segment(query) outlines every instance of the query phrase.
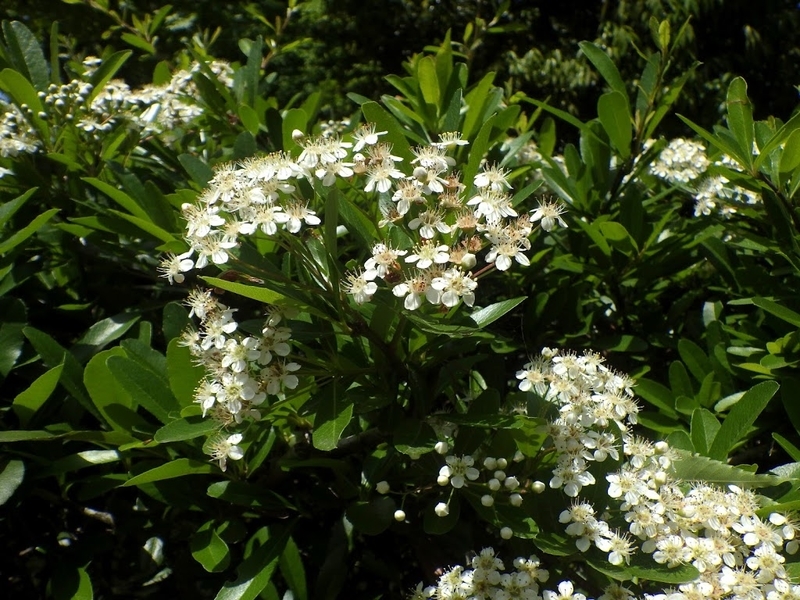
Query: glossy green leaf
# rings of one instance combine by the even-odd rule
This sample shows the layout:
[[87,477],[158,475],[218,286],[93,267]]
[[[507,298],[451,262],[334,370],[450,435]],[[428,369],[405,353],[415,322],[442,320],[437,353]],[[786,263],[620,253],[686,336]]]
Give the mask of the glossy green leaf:
[[721,426],[719,422],[711,412],[703,408],[698,408],[693,412],[691,420],[691,435],[693,444],[696,451],[703,455],[708,456],[714,439]]
[[169,342],[167,352],[167,369],[170,388],[178,402],[183,407],[192,405],[194,401],[194,393],[205,375],[205,369],[191,356],[191,351],[176,338]]
[[286,299],[282,295],[270,289],[252,285],[248,285],[213,277],[201,276],[201,279],[211,286],[216,288],[234,293],[244,297],[259,301],[265,304],[275,304]]
[[435,60],[432,56],[425,56],[418,61],[417,68],[417,77],[424,101],[435,109],[439,107],[440,93],[440,89],[436,71]]
[[375,242],[379,239],[379,235],[373,222],[366,213],[346,196],[341,194],[337,196],[339,213],[338,216],[351,234],[357,239],[360,246],[365,249],[371,249]]
[[498,302],[474,311],[469,317],[476,323],[479,328],[483,328],[487,326],[509,313],[527,299],[527,296],[524,296]]
[[43,332],[31,327],[25,327],[23,333],[48,367],[52,368],[63,363],[64,367],[61,376],[60,382],[85,408],[99,419],[101,419],[100,414],[91,402],[83,384],[83,369],[71,352],[67,351],[51,337]]
[[63,362],[52,368],[39,377],[25,390],[17,395],[13,401],[12,408],[23,428],[27,426],[30,421],[49,398],[55,389],[59,381],[64,366]]
[[759,415],[767,405],[779,388],[779,384],[774,381],[764,381],[751,388],[733,407],[723,422],[721,427],[715,438],[712,446],[709,451],[709,456],[722,460],[726,459],[732,448],[742,440]]
[[178,419],[167,424],[160,428],[154,435],[154,441],[161,443],[169,443],[188,440],[207,435],[220,429],[220,425],[212,419],[199,416]]
[[0,242],[0,255],[6,254],[18,246],[38,231],[58,213],[59,209],[54,208],[44,212],[33,219],[30,223],[7,238]]
[[47,124],[39,115],[43,110],[43,106],[38,96],[37,91],[25,76],[15,70],[9,69],[4,69],[0,74],[0,89],[8,93],[18,106],[25,103],[32,111],[27,117],[31,123],[44,139],[49,140],[49,128]]
[[147,222],[150,220],[146,211],[135,199],[116,187],[109,184],[96,178],[89,177],[85,177],[81,179],[96,188],[115,202],[131,214]]
[[151,369],[147,368],[134,359],[117,356],[111,356],[106,363],[114,377],[132,398],[165,425],[180,413],[180,406],[170,390],[168,382]]
[[233,581],[227,582],[218,593],[214,600],[255,600],[271,579],[286,544],[289,538],[291,529],[286,527],[277,532],[273,529],[268,540],[239,565],[237,572],[237,578]]
[[115,356],[125,357],[126,353],[122,348],[116,347],[96,354],[85,366],[83,380],[92,402],[110,426],[115,430],[128,435],[136,428],[147,427],[146,421],[136,413],[136,406],[131,397],[113,375],[106,363],[109,358]]
[[149,42],[140,36],[126,32],[121,34],[121,39],[128,44],[149,54],[154,55],[156,54],[156,48]]
[[711,363],[703,350],[695,343],[690,340],[684,338],[679,341],[678,346],[678,351],[683,362],[694,377],[701,383],[711,370]]
[[87,102],[90,103],[105,89],[107,83],[115,76],[118,71],[133,53],[130,49],[116,52],[104,59],[101,65],[92,75],[89,82],[93,87],[87,98]]
[[102,320],[92,325],[70,350],[80,362],[85,362],[91,356],[113,341],[123,336],[139,319],[139,315],[128,313],[122,313]]
[[608,84],[612,90],[627,98],[627,89],[618,69],[609,56],[598,46],[593,43],[584,41],[579,43],[580,49],[592,63]]
[[632,125],[628,105],[627,97],[616,91],[612,91],[601,96],[598,101],[597,109],[600,122],[607,134],[612,144],[616,148],[623,159],[627,159],[631,155],[630,147],[632,139]]
[[794,130],[786,140],[785,145],[781,153],[779,165],[779,172],[784,173],[790,172],[800,165],[800,130]]
[[319,450],[328,451],[336,448],[339,440],[352,419],[354,410],[353,403],[347,396],[341,385],[337,383],[332,383],[321,388],[314,398],[319,400],[319,406],[314,419],[314,430],[312,436],[313,446]]
[[25,472],[25,467],[23,462],[18,460],[10,460],[4,465],[0,471],[0,506],[6,503],[21,484],[24,478]]
[[213,178],[214,174],[213,170],[204,162],[195,156],[188,154],[182,154],[177,157],[179,161],[189,175],[192,180],[202,188],[207,187],[209,181]]
[[220,572],[225,570],[230,563],[230,552],[228,546],[216,532],[213,521],[208,521],[199,528],[189,541],[189,545],[193,558],[200,563],[207,572]]
[[3,32],[10,59],[15,69],[25,75],[38,91],[45,91],[50,83],[50,79],[48,65],[39,43],[33,33],[22,23],[18,21],[3,21],[2,26]]
[[755,297],[753,300],[753,304],[773,315],[794,326],[800,328],[800,314],[772,300],[761,297]]
[[39,188],[31,188],[23,194],[0,205],[0,227],[1,229],[22,206]]
[[699,572],[693,565],[680,565],[672,568],[665,565],[659,565],[652,560],[646,565],[633,564],[622,566],[615,566],[606,561],[588,560],[587,564],[597,571],[619,581],[627,581],[635,578],[639,580],[671,584],[674,585],[694,581],[699,576]]
[[[693,456],[682,452],[681,457],[673,462],[672,469],[675,478],[685,481],[701,481],[707,483],[723,485],[731,484],[743,487],[765,487],[774,486],[779,482],[779,478],[773,475],[755,474],[750,472],[711,458],[697,455]],[[720,433],[718,433],[715,440],[719,439]]]
[[741,155],[745,162],[745,166],[749,168],[752,164],[753,144],[754,138],[753,107],[747,95],[747,86],[745,80],[740,77],[735,77],[729,85],[726,100],[728,125],[739,145]]
[[293,594],[295,600],[308,600],[308,594],[306,578],[306,573],[303,564],[300,552],[294,540],[290,537],[287,542],[279,561],[279,567],[283,577]]
[[392,144],[392,153],[403,158],[407,163],[414,158],[407,140],[403,129],[394,117],[393,117],[376,102],[366,102],[361,106],[361,110],[364,116],[366,122],[375,123],[377,131],[387,131],[386,136],[381,136],[381,140]]
[[389,528],[393,521],[393,515],[396,509],[396,505],[393,499],[386,496],[378,496],[369,501],[359,501],[352,504],[346,510],[345,515],[356,529],[367,535],[377,535]]
[[179,458],[159,466],[132,477],[123,484],[123,487],[129,487],[191,475],[201,475],[218,472],[217,466],[211,463],[194,460],[186,458]]

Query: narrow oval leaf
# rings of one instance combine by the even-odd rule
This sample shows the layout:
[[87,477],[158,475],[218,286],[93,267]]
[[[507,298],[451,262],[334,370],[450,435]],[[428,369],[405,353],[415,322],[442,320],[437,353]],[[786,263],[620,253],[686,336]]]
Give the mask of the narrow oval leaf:
[[751,388],[733,407],[720,428],[709,451],[709,456],[722,460],[726,459],[730,451],[745,435],[779,388],[779,384],[774,381],[764,381]]
[[335,448],[342,434],[352,419],[354,409],[352,401],[347,399],[346,394],[341,385],[336,383],[323,387],[317,395],[319,406],[314,421],[314,429],[312,438],[313,446],[319,450],[328,451]]
[[5,504],[22,482],[24,478],[25,468],[23,462],[18,460],[11,460],[0,471],[0,505]]
[[155,441],[161,443],[168,443],[192,439],[212,433],[220,427],[213,419],[200,417],[189,417],[176,420],[164,426],[157,431],[154,436]]
[[207,474],[218,471],[217,467],[210,463],[203,462],[184,458],[179,458],[158,467],[156,467],[133,477],[121,485],[125,487],[135,486],[189,475]]
[[632,139],[632,126],[629,111],[627,98],[617,91],[604,94],[599,98],[597,108],[600,121],[612,144],[618,151],[623,159],[627,159],[630,155],[630,147]]

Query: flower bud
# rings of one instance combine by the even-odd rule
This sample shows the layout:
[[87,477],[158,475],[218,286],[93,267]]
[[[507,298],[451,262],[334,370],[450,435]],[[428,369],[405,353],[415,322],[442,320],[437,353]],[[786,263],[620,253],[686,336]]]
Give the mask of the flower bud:
[[390,486],[387,481],[384,480],[379,482],[376,485],[376,491],[380,494],[386,494],[390,491]]
[[449,513],[449,506],[443,502],[438,502],[434,509],[435,514],[440,517],[446,517]]
[[508,461],[504,458],[498,458],[497,461],[497,468],[502,470],[506,469],[508,465]]
[[294,129],[291,134],[292,138],[294,141],[298,141],[304,137],[304,133],[298,129]]
[[495,458],[491,457],[486,457],[483,462],[484,467],[488,470],[495,470],[497,467],[497,462]]
[[509,501],[512,506],[517,507],[521,506],[522,502],[523,502],[523,498],[520,494],[516,493],[509,495]]
[[521,451],[517,450],[514,455],[513,460],[513,462],[517,463],[523,461],[525,458],[525,456]]
[[449,477],[445,475],[439,475],[437,478],[437,484],[441,486],[445,486],[449,484]]
[[505,487],[510,490],[515,490],[520,486],[518,479],[514,476],[505,479],[504,484]]
[[489,480],[487,486],[488,484],[489,489],[493,491],[496,491],[500,489],[501,485],[499,480],[493,478]]
[[449,450],[449,446],[447,442],[443,441],[440,441],[435,444],[434,449],[438,454],[443,455],[447,454]]
[[405,521],[406,517],[406,513],[402,510],[396,510],[394,513],[394,519],[399,522],[401,522]]
[[503,527],[500,531],[500,534],[501,538],[507,540],[512,538],[513,536],[513,532],[511,528],[507,527]]
[[502,470],[496,470],[493,475],[495,479],[502,482],[506,479],[506,475],[504,471]]
[[546,488],[545,484],[542,482],[537,480],[532,483],[531,486],[532,491],[533,491],[538,494],[541,494]]
[[493,506],[494,502],[494,498],[490,495],[486,494],[481,497],[481,504],[486,507],[490,507]]
[[475,254],[469,253],[465,253],[460,262],[462,268],[468,270],[473,268],[477,263],[477,259]]

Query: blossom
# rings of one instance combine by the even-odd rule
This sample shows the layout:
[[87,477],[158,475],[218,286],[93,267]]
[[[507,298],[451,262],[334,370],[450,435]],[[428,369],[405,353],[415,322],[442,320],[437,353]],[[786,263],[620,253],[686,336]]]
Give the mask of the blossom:
[[533,211],[530,217],[530,222],[533,223],[539,221],[543,230],[548,232],[553,230],[557,222],[563,228],[569,227],[561,216],[566,210],[563,205],[557,202],[539,202],[538,208]]
[[377,290],[377,284],[373,281],[378,275],[377,269],[368,269],[362,272],[349,273],[346,278],[344,285],[346,293],[351,294],[357,304],[364,304],[370,300]]
[[193,251],[189,251],[178,255],[172,254],[168,254],[166,258],[162,260],[158,269],[162,276],[168,279],[171,285],[173,282],[182,283],[185,279],[184,273],[191,270],[194,266],[194,262],[190,257]]
[[210,454],[213,460],[217,460],[221,470],[226,472],[227,466],[227,459],[235,460],[239,460],[243,458],[244,454],[243,450],[239,445],[243,438],[242,434],[231,434],[226,438],[221,437],[213,441],[210,446]]
[[449,307],[456,306],[461,299],[466,305],[471,307],[474,303],[475,297],[474,291],[477,287],[477,281],[474,280],[469,273],[464,273],[458,268],[452,268],[444,272],[442,276],[433,278],[431,282],[431,287],[435,290],[442,292],[440,300],[443,305]]
[[476,480],[479,476],[479,471],[474,466],[474,458],[468,454],[460,457],[454,456],[446,456],[446,463],[448,463],[439,470],[439,476],[449,479],[449,482],[454,488],[459,489],[463,487],[465,483],[465,479],[472,481]]

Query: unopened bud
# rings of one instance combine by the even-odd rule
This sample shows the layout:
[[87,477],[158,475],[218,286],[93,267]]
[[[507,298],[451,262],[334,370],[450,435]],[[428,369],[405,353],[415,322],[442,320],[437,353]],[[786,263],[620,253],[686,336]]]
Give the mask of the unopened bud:
[[390,486],[388,482],[384,480],[385,481],[381,481],[376,484],[376,491],[380,494],[387,494],[390,490]]

